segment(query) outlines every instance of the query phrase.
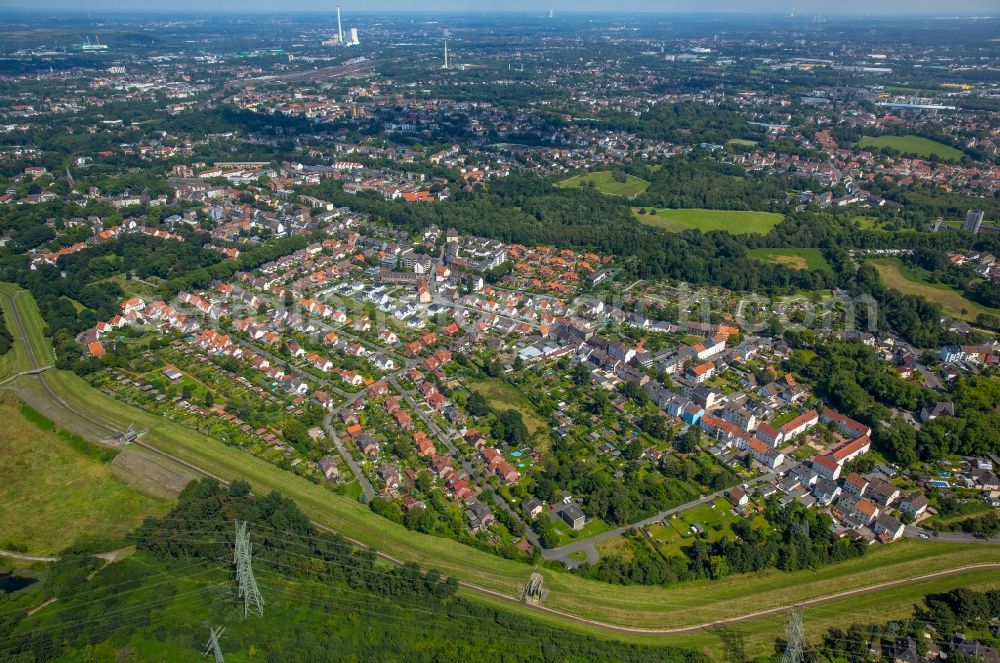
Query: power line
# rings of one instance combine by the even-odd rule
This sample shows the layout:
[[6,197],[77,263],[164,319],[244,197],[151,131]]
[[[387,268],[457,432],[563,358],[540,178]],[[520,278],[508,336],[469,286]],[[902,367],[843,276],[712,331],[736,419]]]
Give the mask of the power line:
[[[211,571],[220,570],[216,567],[204,568],[204,561],[199,561],[181,570],[173,569],[168,569],[145,577],[143,580],[165,575],[170,576],[164,580],[150,585],[144,585],[114,593],[114,598],[119,599],[123,596],[133,593],[175,582],[188,580]],[[98,587],[73,594],[71,598],[75,600],[82,595],[107,591],[118,586],[135,584],[133,579],[122,582]],[[50,616],[66,610],[103,601],[110,597],[104,596],[82,602],[71,604],[64,607],[46,611],[46,615]],[[0,617],[21,612],[23,608],[11,609],[0,613]],[[202,569],[196,572],[186,575],[176,576],[182,571],[186,572],[193,569]]]
[[206,656],[210,654],[214,655],[215,663],[225,663],[219,642],[219,639],[225,630],[224,626],[217,628],[212,628],[205,652]]
[[[294,532],[284,531],[265,525],[258,525],[264,529],[274,532],[282,537],[282,543],[286,546],[294,545],[314,553],[318,553],[317,546],[339,547],[356,551],[366,549],[348,542],[338,542],[329,540],[322,536],[326,532],[319,532],[312,535],[305,535]],[[715,609],[714,606],[699,606],[698,603],[710,603],[702,597],[692,603],[680,604],[669,604],[675,607],[694,612],[704,610]],[[852,611],[830,606],[822,607],[818,605],[809,607],[811,613],[817,611],[828,614],[845,614]],[[218,534],[219,532],[211,530],[194,530],[174,529],[169,526],[159,528],[159,532],[179,531],[188,534],[196,534],[202,532],[209,534]],[[340,563],[332,560],[322,560],[329,564],[349,568],[359,568],[355,565]],[[286,553],[307,559],[318,559],[315,555],[306,555],[285,551]],[[387,576],[394,575],[372,569],[366,569],[367,573]],[[160,520],[186,522],[185,518],[173,518],[166,516]],[[188,522],[215,522],[214,519],[195,519]],[[216,544],[222,542],[210,541],[191,541],[195,543]],[[319,534],[316,541],[311,541],[315,535]]]
[[[198,595],[197,603],[192,603],[192,608],[196,605],[204,605],[201,595],[219,589],[220,585],[207,585],[202,587],[163,598],[150,601],[145,601],[137,605],[124,607],[91,615],[82,619],[70,620],[58,620],[44,626],[18,631],[0,639],[0,645],[9,644],[15,642],[20,638],[30,634],[45,633],[98,621],[113,618],[117,629],[127,625],[133,625],[133,619],[137,623],[145,623],[147,616],[138,612],[140,608],[147,608],[151,610],[158,607],[170,605],[172,606],[183,605]],[[67,609],[80,606],[67,606]]]

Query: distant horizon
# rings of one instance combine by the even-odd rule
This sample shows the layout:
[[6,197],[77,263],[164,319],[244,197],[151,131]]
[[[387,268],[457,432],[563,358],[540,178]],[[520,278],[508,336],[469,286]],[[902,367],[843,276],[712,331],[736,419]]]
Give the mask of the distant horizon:
[[[341,10],[357,16],[394,14],[405,15],[457,14],[466,15],[542,15],[552,11],[558,15],[679,15],[750,16],[808,18],[818,15],[842,18],[886,17],[907,18],[970,18],[993,19],[1000,17],[993,1],[961,0],[950,4],[950,11],[941,11],[938,1],[920,0],[884,2],[875,10],[862,0],[847,0],[834,9],[829,4],[815,0],[782,0],[774,6],[765,10],[754,9],[747,3],[734,0],[718,0],[707,7],[697,0],[674,0],[668,3],[652,2],[648,0],[623,0],[616,11],[606,10],[606,3],[599,0],[581,0],[571,3],[561,0],[544,3],[514,0],[501,7],[471,7],[459,0],[440,0],[424,4],[418,9],[400,5],[399,0],[384,0],[374,3],[366,2],[363,9],[354,7],[351,2],[340,2]],[[278,11],[269,0],[222,0],[207,3],[194,0],[176,0],[167,7],[153,2],[137,8],[137,3],[126,0],[92,0],[84,5],[64,6],[65,0],[39,0],[31,5],[0,6],[0,12],[35,13],[62,12],[72,15],[169,15],[190,14],[201,15],[224,14],[334,14],[338,3],[334,0],[290,0]]]

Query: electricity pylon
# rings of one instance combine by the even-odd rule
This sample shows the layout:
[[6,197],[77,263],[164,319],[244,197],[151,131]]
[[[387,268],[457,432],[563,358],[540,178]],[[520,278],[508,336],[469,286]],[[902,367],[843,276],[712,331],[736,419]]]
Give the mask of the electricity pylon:
[[253,573],[251,561],[252,547],[247,529],[247,523],[243,521],[237,521],[234,560],[237,572],[238,596],[243,599],[244,605],[245,617],[252,612],[260,616],[263,616],[263,602]]
[[215,663],[225,663],[219,642],[219,639],[226,628],[221,627],[219,628],[212,628],[210,636],[205,653],[206,656],[210,654],[214,655]]
[[804,660],[805,652],[805,637],[803,621],[803,611],[801,607],[796,607],[790,612],[786,625],[786,633],[787,641],[783,657],[782,659],[783,663],[800,663]]
[[523,587],[522,596],[523,601],[536,605],[547,598],[548,591],[543,588],[543,576],[536,572],[532,572],[528,583]]

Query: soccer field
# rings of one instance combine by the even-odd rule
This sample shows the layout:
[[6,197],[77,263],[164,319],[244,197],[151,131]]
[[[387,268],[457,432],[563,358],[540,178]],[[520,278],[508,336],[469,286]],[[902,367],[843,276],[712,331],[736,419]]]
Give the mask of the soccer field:
[[879,136],[875,137],[865,136],[856,144],[862,148],[870,148],[879,149],[886,147],[896,150],[903,154],[913,154],[926,158],[936,155],[942,160],[957,161],[964,155],[960,150],[945,144],[919,136],[911,135],[903,136]]
[[597,171],[589,173],[585,173],[571,177],[556,184],[559,188],[568,188],[585,187],[593,183],[595,190],[607,195],[621,196],[629,198],[633,198],[644,191],[650,184],[647,180],[630,175],[626,175],[625,182],[618,182],[614,180],[614,173],[610,171]]
[[633,208],[633,212],[641,223],[674,232],[697,229],[703,232],[722,230],[735,234],[766,234],[784,219],[781,214],[767,212],[745,211],[715,210],[693,208],[689,209],[658,209],[641,214],[641,208]]
[[763,262],[775,264],[781,264],[793,269],[815,269],[830,270],[830,266],[824,258],[820,249],[810,248],[766,248],[748,250],[748,255]]

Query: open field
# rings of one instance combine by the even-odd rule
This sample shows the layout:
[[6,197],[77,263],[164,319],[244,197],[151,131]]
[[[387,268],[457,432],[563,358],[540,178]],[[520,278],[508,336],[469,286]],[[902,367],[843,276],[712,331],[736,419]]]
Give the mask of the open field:
[[0,501],[4,506],[4,517],[0,519],[0,548],[10,542],[24,545],[32,554],[54,554],[78,540],[99,541],[120,537],[140,523],[142,517],[166,513],[170,503],[148,497],[116,478],[111,464],[103,462],[74,447],[68,433],[55,430],[50,423],[38,418],[8,393],[0,401],[0,477]]
[[897,259],[889,258],[880,258],[872,261],[879,273],[881,279],[886,286],[907,294],[913,294],[921,296],[931,302],[940,304],[945,314],[954,318],[973,322],[980,313],[997,313],[966,298],[959,291],[942,284],[931,284],[913,278],[905,272],[905,267]]
[[[849,218],[852,222],[857,223],[860,228],[864,230],[870,230],[882,232],[899,232],[906,233],[917,232],[914,228],[907,226],[898,227],[894,230],[890,230],[893,226],[892,222],[887,222],[871,216],[860,215],[856,215]],[[944,223],[948,225],[952,223],[957,223],[956,227],[961,225],[961,221],[951,221],[946,219]]]
[[626,175],[626,182],[614,182],[612,171],[596,171],[589,173],[585,173],[571,177],[556,184],[559,188],[571,188],[583,186],[588,186],[592,182],[596,190],[604,194],[633,198],[647,189],[650,183],[646,180],[630,175]]
[[467,383],[470,389],[478,392],[484,397],[491,408],[497,410],[515,409],[521,412],[525,424],[530,434],[534,435],[537,431],[547,431],[549,427],[547,423],[537,412],[532,404],[512,385],[500,379],[489,378]]
[[749,256],[766,263],[781,264],[793,269],[811,269],[830,270],[830,266],[824,258],[820,249],[810,248],[765,248],[763,249],[752,249],[747,252]]
[[0,302],[8,328],[12,330],[15,340],[11,348],[7,353],[0,357],[0,379],[5,379],[9,377],[25,371],[31,370],[32,366],[24,347],[22,343],[17,342],[17,335],[12,328],[11,317],[13,313],[8,302],[5,297],[0,297]]
[[[548,612],[505,601],[505,606],[597,634],[608,635],[608,627],[580,620],[594,620],[624,628],[670,628],[694,626],[755,613],[770,608],[782,609],[797,602],[890,581],[910,579],[929,573],[1000,560],[1000,546],[907,541],[873,549],[866,557],[818,569],[794,573],[772,571],[711,581],[695,581],[668,587],[625,587],[586,580],[565,572],[541,569],[549,595],[544,607]],[[40,378],[18,378],[22,390],[51,390],[49,401],[52,409],[70,408],[93,424],[123,429],[130,421],[147,432],[140,443],[195,466],[223,479],[245,478],[258,494],[276,490],[295,500],[303,511],[316,522],[380,550],[382,554],[394,560],[410,560],[461,579],[464,594],[477,597],[492,596],[497,600],[518,595],[531,570],[527,565],[489,555],[447,539],[418,534],[373,514],[367,507],[245,453],[182,426],[121,403],[94,389],[74,374],[52,370]],[[616,633],[616,637],[662,640],[666,634],[625,632]],[[884,598],[887,605],[900,605],[893,592],[881,591],[874,596]],[[33,347],[48,343],[42,336],[28,338]],[[28,306],[22,317],[37,316],[37,310]],[[965,580],[955,577],[950,586],[960,586]],[[771,637],[781,634],[771,629]]]
[[963,154],[960,150],[933,140],[913,135],[904,136],[879,136],[875,137],[865,136],[857,143],[858,147],[880,149],[887,146],[904,154],[913,154],[926,158],[936,155],[943,160],[955,161],[960,160]]
[[696,229],[706,232],[717,230],[724,230],[734,234],[765,234],[782,221],[782,214],[763,212],[696,209],[657,209],[651,214],[639,214],[639,208],[633,208],[633,212],[641,223],[674,232]]
[[706,534],[708,541],[716,541],[726,534],[730,524],[740,520],[739,516],[733,514],[731,504],[724,498],[718,498],[714,502],[700,505],[674,515],[663,524],[657,523],[649,528],[654,546],[665,556],[682,556],[681,548],[692,545],[694,541],[694,528]]
[[98,282],[111,282],[117,284],[128,297],[139,296],[146,298],[154,297],[156,293],[156,283],[149,280],[143,280],[136,278],[131,279],[126,277],[124,273],[117,273]]

